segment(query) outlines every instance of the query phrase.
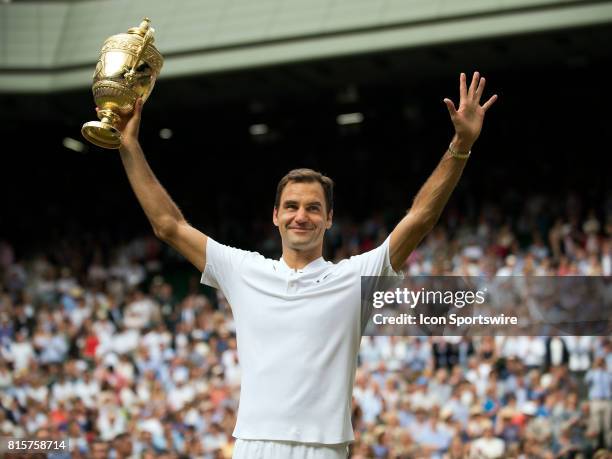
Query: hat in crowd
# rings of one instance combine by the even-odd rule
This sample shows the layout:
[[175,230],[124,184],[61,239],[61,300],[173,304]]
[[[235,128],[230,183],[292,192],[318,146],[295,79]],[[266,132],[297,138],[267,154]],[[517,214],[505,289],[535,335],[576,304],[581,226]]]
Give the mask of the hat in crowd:
[[472,245],[465,247],[465,248],[462,254],[468,258],[477,260],[481,258],[483,255],[483,251],[481,247],[477,245]]
[[84,360],[78,359],[80,360],[76,360],[75,365],[77,370],[82,373],[87,371],[88,370],[88,366],[86,362]]
[[482,428],[483,430],[492,429],[494,428],[494,424],[493,423],[490,419],[485,419],[482,424]]
[[177,384],[181,384],[186,383],[189,379],[189,370],[185,367],[181,366],[176,368],[175,368],[172,373],[172,377],[173,381]]
[[84,291],[81,287],[77,286],[70,288],[69,294],[74,298],[80,298],[83,296],[84,292]]
[[553,376],[549,373],[545,373],[547,374],[542,375],[540,379],[540,383],[543,388],[547,388],[551,386],[553,382]]
[[104,365],[108,367],[109,366],[115,366],[119,363],[119,359],[117,355],[113,352],[110,352],[104,356]]
[[538,410],[538,407],[536,403],[532,401],[528,401],[522,405],[521,410],[522,413],[529,416],[535,416]]

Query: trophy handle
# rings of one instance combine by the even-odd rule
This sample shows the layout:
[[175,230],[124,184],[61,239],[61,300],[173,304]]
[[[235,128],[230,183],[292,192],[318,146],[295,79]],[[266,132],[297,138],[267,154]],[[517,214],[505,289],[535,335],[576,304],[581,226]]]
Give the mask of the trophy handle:
[[154,28],[149,28],[143,38],[142,44],[140,46],[137,52],[136,58],[130,70],[124,74],[124,77],[128,83],[128,84],[132,85],[135,75],[136,71],[135,70],[141,60],[144,53],[149,44],[153,42],[154,36]]

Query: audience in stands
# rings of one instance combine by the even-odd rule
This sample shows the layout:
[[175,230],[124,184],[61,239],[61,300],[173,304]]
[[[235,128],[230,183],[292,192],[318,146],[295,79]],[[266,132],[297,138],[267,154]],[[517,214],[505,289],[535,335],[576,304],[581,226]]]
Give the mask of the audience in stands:
[[[9,241],[0,241],[0,436],[69,439],[72,458],[230,458],[240,385],[240,368],[231,308],[221,292],[198,287],[196,272],[187,292],[177,294],[173,273],[178,267],[175,254],[148,235],[111,250],[75,242],[67,250],[59,250],[60,244],[30,259],[19,259]],[[390,458],[587,458],[605,454],[596,450],[612,449],[612,338],[595,336],[509,337],[422,337],[368,336],[363,338],[353,396],[353,423],[356,439],[350,450],[353,459]],[[611,276],[612,210],[589,211],[583,219],[571,213],[548,222],[538,219],[546,200],[528,199],[520,216],[505,219],[500,209],[489,205],[472,221],[451,213],[412,254],[403,270],[409,275],[553,275]],[[385,239],[388,229],[378,215],[360,225],[338,218],[328,236],[327,258],[336,261],[374,247]],[[278,242],[271,236],[253,249],[278,257]]]

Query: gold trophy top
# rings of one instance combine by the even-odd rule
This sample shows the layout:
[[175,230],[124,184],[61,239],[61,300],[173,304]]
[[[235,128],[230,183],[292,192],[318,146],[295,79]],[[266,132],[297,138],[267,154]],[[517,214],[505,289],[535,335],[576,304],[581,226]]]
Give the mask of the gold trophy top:
[[82,128],[83,135],[91,142],[104,148],[118,148],[120,144],[120,133],[117,128],[120,120],[120,116],[131,112],[137,99],[141,98],[146,101],[152,90],[163,65],[163,57],[154,45],[154,31],[148,18],[144,18],[138,27],[132,27],[125,33],[121,33],[111,36],[104,41],[93,77],[92,91],[98,111],[97,115],[99,120],[85,123]]
[[[138,27],[133,27],[129,29],[127,33],[130,34],[136,34],[142,36],[140,37],[144,37],[146,33],[151,29],[154,33],[154,29],[150,27],[150,19],[146,17],[145,17]],[[154,40],[153,38],[152,43]]]
[[[129,28],[127,33],[120,33],[112,36],[106,39],[101,50],[101,56],[106,53],[113,52],[124,53],[133,56],[132,64],[132,70],[143,61],[151,67],[153,74],[158,75],[163,65],[163,58],[161,54],[154,45],[155,40],[154,35],[155,29],[150,26],[150,18],[144,18],[138,27]],[[123,64],[126,65],[128,60],[126,55]]]

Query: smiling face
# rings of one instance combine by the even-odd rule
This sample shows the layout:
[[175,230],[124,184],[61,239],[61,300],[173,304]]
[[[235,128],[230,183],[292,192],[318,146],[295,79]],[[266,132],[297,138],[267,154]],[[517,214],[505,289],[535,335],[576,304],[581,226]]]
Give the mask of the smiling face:
[[332,223],[332,212],[327,212],[324,193],[322,185],[317,182],[288,182],[282,192],[278,207],[274,207],[273,222],[279,229],[283,245],[283,251],[292,250],[301,252],[322,251],[323,241],[325,230],[330,228]]

